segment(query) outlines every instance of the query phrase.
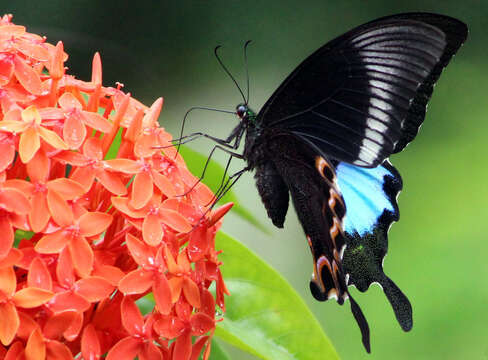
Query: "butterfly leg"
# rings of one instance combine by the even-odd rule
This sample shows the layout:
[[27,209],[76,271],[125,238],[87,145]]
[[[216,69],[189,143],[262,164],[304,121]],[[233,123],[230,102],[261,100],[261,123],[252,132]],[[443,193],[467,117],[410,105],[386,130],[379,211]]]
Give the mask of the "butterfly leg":
[[214,153],[217,149],[219,149],[229,154],[230,156],[228,161],[227,162],[225,169],[219,189],[221,188],[224,183],[232,158],[237,157],[235,158],[243,159],[243,155],[238,153],[233,152],[228,149],[224,148],[219,145],[215,145],[209,155],[207,159],[203,170],[202,173],[198,179],[193,186],[183,194],[179,196],[184,196],[191,192],[203,179],[205,175],[207,168]]
[[[178,146],[186,143],[195,140],[200,137],[204,137],[209,139],[224,147],[231,149],[237,149],[239,146],[245,129],[240,122],[232,131],[230,135],[227,138],[223,139],[218,138],[205,133],[200,132],[196,132],[185,136],[183,136],[178,139],[174,139],[173,141],[177,142]],[[233,144],[231,144],[232,140],[235,140]]]
[[246,167],[228,177],[226,181],[222,181],[221,185],[217,191],[213,199],[212,198],[212,203],[211,208],[221,199],[225,196],[225,195],[239,179],[242,175],[243,174],[249,170],[249,169],[250,168]]

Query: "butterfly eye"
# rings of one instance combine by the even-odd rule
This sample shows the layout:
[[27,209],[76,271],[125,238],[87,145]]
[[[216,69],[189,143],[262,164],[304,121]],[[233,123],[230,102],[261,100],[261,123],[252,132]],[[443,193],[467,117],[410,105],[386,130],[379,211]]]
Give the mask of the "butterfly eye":
[[244,105],[238,105],[236,109],[236,112],[239,118],[243,118],[247,113],[248,110],[246,106]]

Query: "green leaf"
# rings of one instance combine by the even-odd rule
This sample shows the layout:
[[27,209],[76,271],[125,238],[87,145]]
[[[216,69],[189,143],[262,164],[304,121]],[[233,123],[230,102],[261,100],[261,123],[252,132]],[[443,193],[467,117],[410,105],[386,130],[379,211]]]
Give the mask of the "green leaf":
[[229,355],[228,355],[226,351],[224,351],[217,341],[213,337],[212,341],[210,357],[210,360],[229,360],[231,359]]
[[222,270],[225,281],[232,295],[226,298],[226,313],[222,322],[218,323],[215,335],[221,339],[245,351],[263,359],[297,360],[316,359],[319,353],[321,359],[339,359],[338,355],[316,319],[301,298],[286,280],[277,272],[241,243],[226,234],[219,232],[216,239],[218,248],[224,250],[219,258],[223,263]]
[[[232,190],[229,190],[223,198],[218,202],[221,203],[234,202],[233,211],[242,218],[258,228],[265,233],[269,234],[270,232],[268,228],[263,224],[247,209],[240,205],[240,203]],[[181,146],[180,151],[190,171],[196,176],[200,176],[207,160],[207,157],[185,146]],[[221,165],[211,159],[206,170],[204,179],[202,181],[214,191],[218,189],[222,183],[222,181],[225,170]]]
[[105,160],[114,159],[115,159],[119,150],[122,138],[122,128],[120,128],[114,138],[105,157]]
[[26,231],[19,229],[18,228],[15,232],[14,239],[14,247],[17,248],[19,244],[22,239],[31,239],[32,237],[35,233],[31,231]]

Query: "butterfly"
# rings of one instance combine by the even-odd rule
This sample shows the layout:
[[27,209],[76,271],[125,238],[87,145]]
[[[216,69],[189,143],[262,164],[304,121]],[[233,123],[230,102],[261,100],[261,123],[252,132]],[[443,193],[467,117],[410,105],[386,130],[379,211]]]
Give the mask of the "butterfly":
[[[288,208],[290,197],[309,243],[313,258],[313,270],[310,289],[314,298],[322,302],[333,297],[341,306],[348,298],[352,313],[361,330],[363,346],[370,352],[369,326],[361,309],[347,289],[353,285],[363,293],[373,283],[378,283],[382,288],[402,329],[408,332],[413,325],[411,304],[401,290],[383,271],[383,262],[388,246],[388,231],[392,223],[399,219],[397,197],[402,187],[402,177],[388,160],[390,155],[400,152],[415,138],[425,116],[427,102],[443,69],[467,38],[467,26],[459,20],[446,16],[428,13],[406,13],[381,18],[359,26],[325,44],[304,60],[282,83],[257,114],[251,110],[242,92],[244,103],[238,105],[235,112],[240,121],[226,140],[204,135],[218,143],[218,147],[247,162],[247,167],[230,177],[235,181],[245,172],[254,170],[257,188],[268,215],[275,226],[282,229]],[[244,137],[245,143],[243,154],[234,152]],[[225,71],[230,74],[217,56]]]

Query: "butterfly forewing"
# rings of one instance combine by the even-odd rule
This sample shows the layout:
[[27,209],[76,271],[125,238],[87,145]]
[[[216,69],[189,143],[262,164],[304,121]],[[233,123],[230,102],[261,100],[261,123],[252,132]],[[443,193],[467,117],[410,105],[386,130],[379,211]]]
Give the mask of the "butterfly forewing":
[[[258,114],[258,122],[267,128],[285,130],[299,137],[323,156],[365,167],[373,167],[379,165],[392,153],[400,150],[413,139],[425,115],[425,107],[432,92],[432,87],[444,67],[465,38],[466,26],[453,18],[429,16],[430,23],[421,21],[415,13],[382,19],[365,24],[326,44],[305,60],[282,84]],[[446,24],[465,35],[454,37],[437,28],[436,23]]]

